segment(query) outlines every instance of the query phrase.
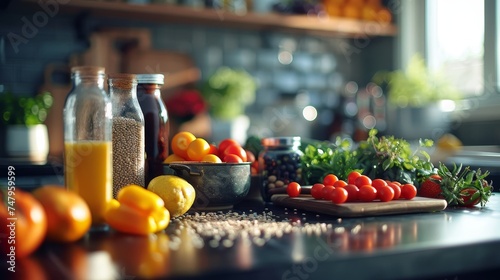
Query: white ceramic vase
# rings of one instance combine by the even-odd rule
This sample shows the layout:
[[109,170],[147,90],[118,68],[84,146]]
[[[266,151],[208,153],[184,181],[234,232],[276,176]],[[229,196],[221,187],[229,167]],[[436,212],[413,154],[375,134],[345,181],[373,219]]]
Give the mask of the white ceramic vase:
[[37,125],[10,125],[6,127],[5,152],[8,157],[18,160],[23,160],[35,163],[45,163],[49,152],[49,143],[47,126],[44,124],[39,124]]
[[248,116],[244,115],[241,115],[232,120],[222,120],[215,118],[211,118],[211,125],[212,141],[218,143],[223,140],[227,138],[231,138],[235,140],[241,144],[245,143],[247,136],[247,132],[249,128],[250,124],[250,120]]

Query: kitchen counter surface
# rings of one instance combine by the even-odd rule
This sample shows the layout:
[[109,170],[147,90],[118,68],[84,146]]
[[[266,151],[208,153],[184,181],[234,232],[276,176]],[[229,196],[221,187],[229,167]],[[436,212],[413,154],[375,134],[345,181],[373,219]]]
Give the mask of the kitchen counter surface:
[[[69,244],[44,243],[40,249],[28,259],[16,262],[17,273],[7,271],[6,262],[2,260],[0,279],[132,279],[155,278],[182,279],[389,279],[496,279],[500,269],[500,193],[495,193],[485,208],[448,208],[444,211],[357,218],[341,218],[280,207],[256,201],[245,201],[230,210],[212,213],[211,224],[201,222],[208,212],[189,215],[190,219],[173,219],[166,232],[144,237],[121,234],[111,231],[91,232],[80,241]],[[223,222],[234,230],[222,231],[214,225]],[[253,223],[251,227],[246,227],[242,221]]]

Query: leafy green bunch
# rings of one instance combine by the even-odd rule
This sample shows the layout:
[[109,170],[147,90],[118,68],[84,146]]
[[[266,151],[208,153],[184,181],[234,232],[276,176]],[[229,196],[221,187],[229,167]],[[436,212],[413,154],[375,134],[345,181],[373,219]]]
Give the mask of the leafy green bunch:
[[243,70],[237,70],[226,67],[221,67],[213,74],[209,78],[202,86],[201,91],[202,95],[209,105],[210,114],[219,119],[230,120],[244,113],[245,107],[253,103],[255,99],[256,83],[254,79],[250,74]]
[[485,206],[492,194],[493,186],[485,180],[489,174],[489,171],[483,172],[479,169],[473,170],[469,167],[462,168],[464,166],[454,164],[451,170],[444,164],[440,163],[437,173],[441,178],[440,183],[443,198],[447,200],[448,205],[472,205],[479,203],[483,207]]
[[0,103],[1,121],[2,125],[34,125],[43,123],[46,119],[48,114],[48,110],[53,106],[53,98],[50,92],[44,92],[33,97],[16,96],[10,92],[5,92],[0,94]]
[[[417,184],[432,174],[436,174],[436,169],[430,160],[430,156],[424,149],[417,149],[413,151],[410,143],[403,139],[399,139],[392,136],[377,136],[378,131],[372,128],[367,139],[359,143],[357,148],[353,149],[351,142],[346,139],[337,138],[335,143],[325,142],[311,143],[302,148],[304,154],[302,157],[302,173],[306,184],[313,184],[321,181],[327,174],[332,173],[336,175],[341,179],[346,180],[349,173],[354,170],[362,173],[372,178],[378,178],[405,183],[410,183]],[[432,147],[434,141],[425,139],[418,142],[421,148],[428,147]]]
[[303,154],[301,158],[302,168],[302,174],[306,184],[313,184],[319,182],[321,182],[325,175],[332,173],[336,175],[341,179],[346,180],[349,173],[355,169],[356,161],[357,160],[351,150],[352,146],[350,141],[338,137],[334,143],[330,142],[323,142],[311,143],[301,147]]
[[357,168],[362,169],[364,174],[372,178],[378,178],[405,183],[409,183],[416,184],[437,171],[430,160],[430,156],[425,150],[419,149],[425,147],[432,147],[434,141],[427,139],[423,140],[419,140],[419,148],[413,151],[410,143],[403,139],[396,138],[393,136],[385,136],[377,137],[377,130],[374,129],[369,131],[369,135],[367,140],[360,142],[359,146],[356,151],[357,164]]

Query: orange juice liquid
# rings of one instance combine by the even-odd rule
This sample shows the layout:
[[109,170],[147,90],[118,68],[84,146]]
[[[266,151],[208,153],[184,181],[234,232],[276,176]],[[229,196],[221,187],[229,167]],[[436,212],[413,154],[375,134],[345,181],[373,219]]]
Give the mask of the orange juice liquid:
[[64,159],[65,163],[65,184],[68,189],[77,193],[86,201],[90,209],[92,216],[92,225],[102,225],[105,223],[104,218],[105,209],[112,198],[112,141],[81,141],[76,142],[65,143],[65,155]]

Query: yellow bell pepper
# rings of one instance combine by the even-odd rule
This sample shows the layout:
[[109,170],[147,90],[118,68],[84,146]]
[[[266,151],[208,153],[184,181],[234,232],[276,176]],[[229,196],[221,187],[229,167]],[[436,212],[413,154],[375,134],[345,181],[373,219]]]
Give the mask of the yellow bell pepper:
[[117,199],[111,200],[105,214],[105,219],[109,226],[117,231],[134,234],[145,235],[163,230],[167,227],[170,221],[170,213],[164,206],[164,202],[159,196],[152,192],[139,186],[131,185],[123,188],[118,192]]

